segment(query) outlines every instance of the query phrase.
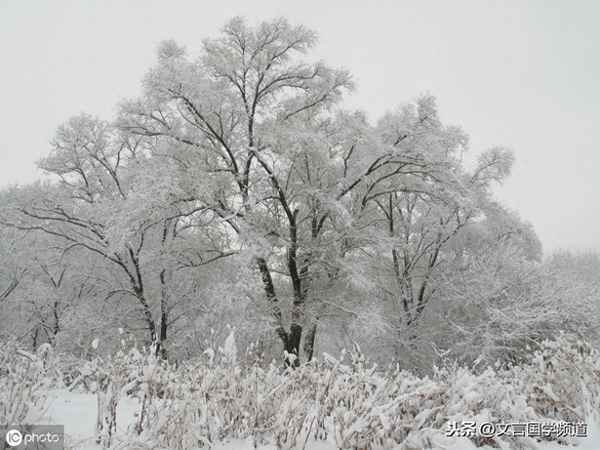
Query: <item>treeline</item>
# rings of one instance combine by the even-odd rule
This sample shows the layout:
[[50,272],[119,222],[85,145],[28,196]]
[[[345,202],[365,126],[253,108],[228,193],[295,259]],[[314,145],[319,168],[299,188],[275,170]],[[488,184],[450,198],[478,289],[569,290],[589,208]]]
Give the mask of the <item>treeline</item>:
[[176,360],[191,358],[214,346],[235,328],[239,343],[256,346],[263,353],[295,365],[312,359],[315,353],[359,346],[374,359],[424,371],[443,358],[482,363],[523,359],[528,347],[563,330],[596,340],[600,305],[598,294],[600,267],[598,256],[559,254],[542,262],[541,245],[531,226],[493,199],[492,189],[507,178],[514,158],[509,150],[496,147],[481,154],[470,168],[463,162],[469,139],[461,129],[441,122],[434,98],[426,95],[370,123],[362,112],[343,109],[343,98],[353,87],[350,73],[307,58],[317,39],[312,31],[280,19],[252,27],[235,17],[216,39],[204,40],[200,56],[193,58],[171,40],[159,45],[157,61],[144,78],[141,97],[121,102],[115,119],[107,122],[83,113],[58,127],[49,154],[38,163],[48,176],[46,181],[4,190],[0,197],[1,255],[0,264],[0,337],[36,347],[45,342],[78,356],[86,356],[95,337],[102,336],[108,352],[126,335],[155,348],[160,357]]

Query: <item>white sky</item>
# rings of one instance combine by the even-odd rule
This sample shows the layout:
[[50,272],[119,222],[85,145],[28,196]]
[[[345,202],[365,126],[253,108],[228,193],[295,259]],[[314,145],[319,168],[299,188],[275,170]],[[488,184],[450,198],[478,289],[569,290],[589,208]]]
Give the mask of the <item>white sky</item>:
[[194,52],[204,37],[214,37],[225,22],[234,15],[245,15],[251,22],[282,16],[316,30],[321,39],[314,55],[335,66],[347,67],[353,74],[359,88],[348,103],[366,110],[372,118],[427,91],[436,96],[444,121],[462,126],[471,136],[472,153],[502,144],[515,150],[517,161],[512,177],[498,193],[503,202],[534,224],[547,252],[559,248],[600,249],[600,57],[600,1],[496,1],[358,1],[304,0],[295,2],[246,0],[192,1],[66,1],[0,0],[0,132],[0,187],[34,180],[38,175],[33,163],[50,149],[48,143],[57,125],[72,115],[84,111],[110,120],[120,99],[137,95],[142,76],[153,63],[157,42],[171,37]]

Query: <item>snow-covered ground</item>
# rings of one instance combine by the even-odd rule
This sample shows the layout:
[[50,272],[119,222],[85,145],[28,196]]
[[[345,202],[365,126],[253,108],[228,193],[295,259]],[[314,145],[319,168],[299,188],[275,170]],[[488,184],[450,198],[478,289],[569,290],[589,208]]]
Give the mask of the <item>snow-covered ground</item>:
[[[46,407],[37,423],[44,423],[64,425],[67,449],[80,450],[98,450],[102,448],[94,442],[94,434],[96,419],[96,395],[86,393],[70,392],[66,390],[55,390],[50,392]],[[123,398],[119,404],[117,412],[117,442],[114,446],[115,449],[132,449],[131,445],[123,443],[122,438],[133,421],[138,404],[136,400],[129,398]],[[576,450],[600,450],[600,414],[595,417],[588,419],[588,437],[579,440]],[[456,438],[452,437],[436,443],[435,450],[474,450],[478,448],[465,438]],[[252,442],[233,441],[219,444],[215,446],[215,450],[253,450]],[[315,442],[309,439],[305,450],[335,450],[334,442]],[[537,446],[537,450],[567,450],[567,447],[552,443]],[[265,446],[260,450],[276,450],[276,446]],[[492,450],[491,447],[483,447],[479,450]],[[139,445],[139,448],[150,448]]]
[[[102,448],[95,443],[94,437],[97,414],[97,401],[95,395],[87,393],[70,392],[66,390],[56,390],[50,392],[43,419],[52,424],[65,425],[65,440],[67,447],[79,450],[94,450]],[[117,433],[122,436],[132,422],[137,406],[137,399],[124,398],[119,403],[117,411]]]

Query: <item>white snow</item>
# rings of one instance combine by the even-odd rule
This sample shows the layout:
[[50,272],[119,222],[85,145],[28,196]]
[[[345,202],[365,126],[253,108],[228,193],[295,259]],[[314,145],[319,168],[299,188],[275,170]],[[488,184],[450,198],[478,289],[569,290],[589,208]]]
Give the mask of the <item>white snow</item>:
[[[64,425],[65,429],[65,442],[68,448],[79,450],[96,450],[102,448],[95,443],[95,429],[97,414],[97,402],[95,394],[72,392],[63,389],[51,391],[48,398],[45,416],[39,423],[45,422],[49,424]],[[138,403],[136,399],[124,398],[119,403],[117,411],[117,435],[122,435],[127,431],[127,427],[132,424]]]
[[232,328],[229,334],[224,343],[224,347],[222,348],[222,352],[224,357],[227,362],[232,365],[236,365],[237,361],[237,348],[235,338],[235,330],[236,329]]

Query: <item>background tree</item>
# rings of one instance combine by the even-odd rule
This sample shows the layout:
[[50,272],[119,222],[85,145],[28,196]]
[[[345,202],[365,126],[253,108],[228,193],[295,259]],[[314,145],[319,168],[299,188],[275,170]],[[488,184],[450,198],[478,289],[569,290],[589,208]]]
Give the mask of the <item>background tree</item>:
[[[5,235],[0,289],[14,316],[38,325],[25,333],[28,339],[47,340],[82,355],[99,329],[117,342],[123,332],[153,345],[163,357],[195,357],[233,331],[250,347],[273,358],[286,351],[288,364],[298,364],[318,353],[357,345],[385,363],[396,362],[426,370],[445,355],[465,360],[518,357],[523,348],[551,333],[552,327],[591,329],[593,324],[580,311],[592,312],[594,294],[587,278],[579,283],[568,282],[568,265],[559,258],[541,264],[541,245],[530,226],[495,201],[491,189],[508,177],[514,156],[506,149],[495,148],[483,153],[473,168],[466,168],[462,154],[468,150],[468,137],[460,128],[442,123],[434,98],[426,94],[371,123],[362,112],[343,109],[344,94],[353,88],[350,74],[307,57],[316,40],[314,32],[281,19],[250,26],[238,17],[226,24],[218,38],[205,40],[198,58],[192,58],[172,40],[159,45],[157,62],[144,79],[141,97],[123,102],[113,123],[83,115],[76,116],[58,128],[50,153],[39,162],[51,181],[9,190],[2,195],[0,219]],[[32,239],[31,256],[17,261],[10,258],[15,246],[22,250],[22,235]],[[520,310],[536,317],[511,327]],[[476,356],[468,347],[484,341],[486,349]],[[22,291],[24,277],[31,277]]]

